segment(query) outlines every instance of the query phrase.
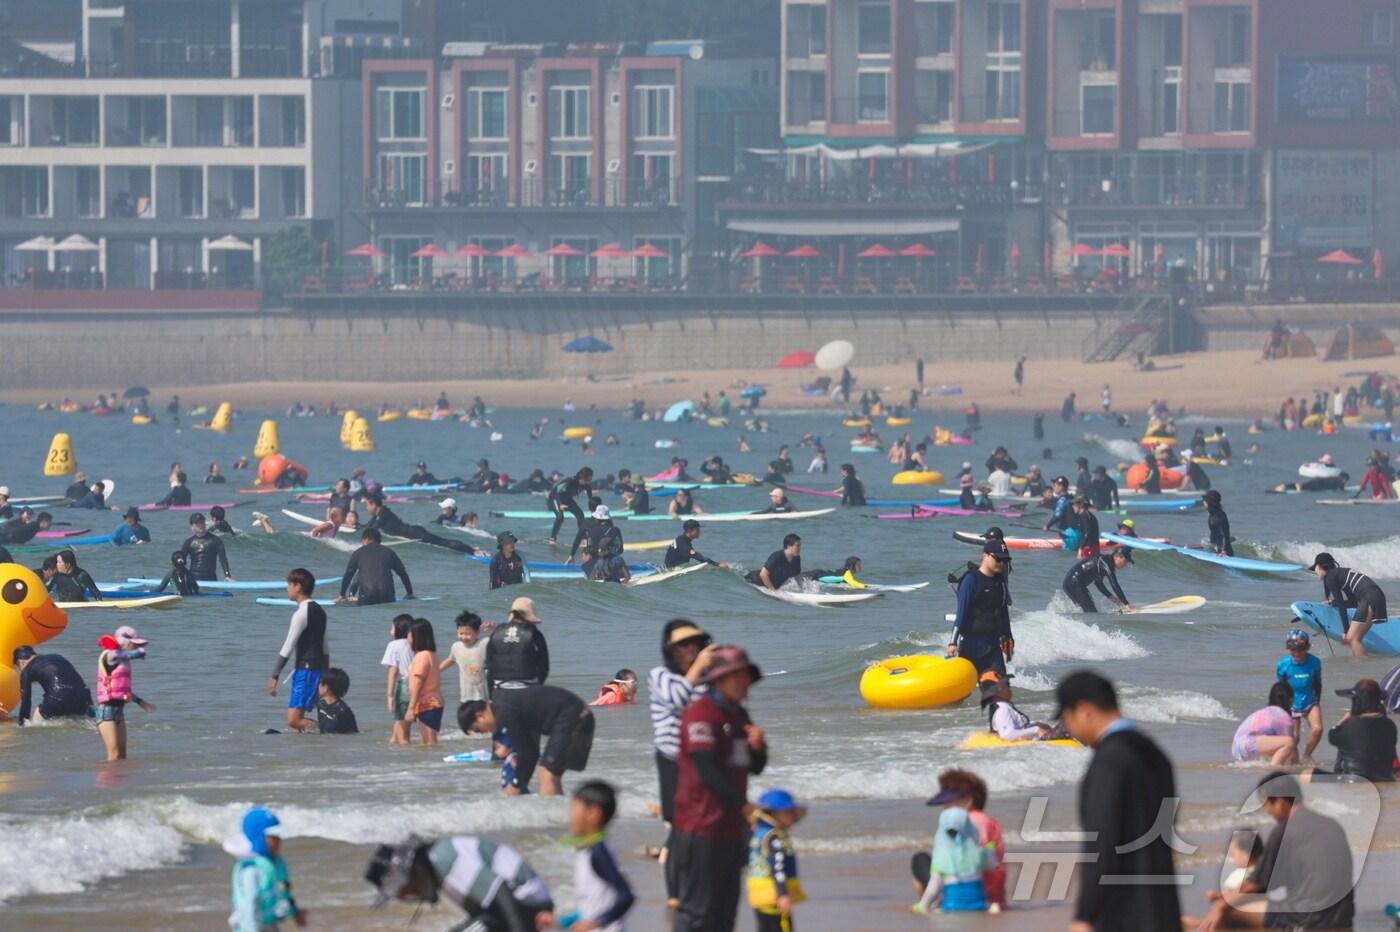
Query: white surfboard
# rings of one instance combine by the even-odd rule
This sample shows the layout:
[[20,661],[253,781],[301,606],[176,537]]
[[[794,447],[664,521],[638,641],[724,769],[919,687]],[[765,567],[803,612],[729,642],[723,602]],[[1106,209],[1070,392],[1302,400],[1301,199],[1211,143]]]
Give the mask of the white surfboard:
[[1207,601],[1204,597],[1193,595],[1186,595],[1138,607],[1133,612],[1124,614],[1143,614],[1154,615],[1177,614],[1193,611],[1203,606]]

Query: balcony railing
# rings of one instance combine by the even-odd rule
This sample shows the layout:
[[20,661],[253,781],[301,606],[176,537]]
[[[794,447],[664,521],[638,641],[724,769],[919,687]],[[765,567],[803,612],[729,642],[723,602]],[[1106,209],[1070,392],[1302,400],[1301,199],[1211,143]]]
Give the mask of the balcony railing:
[[1053,184],[1057,205],[1088,207],[1260,207],[1263,202],[1258,183],[1247,178],[1195,173],[1184,173],[1169,178],[1160,175],[1148,176],[1114,175],[1103,178],[1060,178]]
[[890,102],[888,96],[880,97],[873,96],[866,98],[856,98],[838,97],[832,99],[832,122],[844,124],[862,123],[881,124],[890,122]]
[[1012,203],[1012,192],[1008,184],[968,183],[954,183],[938,180],[855,179],[838,181],[759,180],[736,179],[732,200],[749,203],[784,204],[834,204],[849,203],[902,205],[917,203],[933,206],[1006,206]]
[[521,207],[558,209],[605,207],[660,208],[676,204],[677,181],[648,182],[634,178],[624,187],[619,176],[607,176],[600,196],[595,197],[591,178],[577,179],[565,186],[550,183],[541,188],[539,178],[522,178],[518,200],[511,200],[509,182],[503,179],[490,185],[458,184],[451,181],[431,185],[426,182],[406,187],[383,187],[367,182],[363,191],[363,206],[372,209],[394,209],[449,208],[480,209]]

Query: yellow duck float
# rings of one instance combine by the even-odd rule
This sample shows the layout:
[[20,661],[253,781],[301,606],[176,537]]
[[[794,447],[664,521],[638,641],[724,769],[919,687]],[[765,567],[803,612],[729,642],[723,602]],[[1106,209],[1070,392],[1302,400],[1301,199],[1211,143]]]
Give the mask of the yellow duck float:
[[10,662],[16,648],[25,645],[36,646],[57,636],[65,630],[68,622],[67,614],[55,605],[38,576],[20,564],[0,564],[0,705],[12,713],[20,706],[19,675]]

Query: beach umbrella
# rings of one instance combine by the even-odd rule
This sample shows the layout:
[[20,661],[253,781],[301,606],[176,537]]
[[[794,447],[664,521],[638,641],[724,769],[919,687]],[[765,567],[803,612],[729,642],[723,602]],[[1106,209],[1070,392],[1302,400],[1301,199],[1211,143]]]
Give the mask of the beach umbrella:
[[57,243],[55,247],[55,251],[99,251],[100,247],[91,240],[80,234],[74,234]]
[[782,253],[777,249],[760,241],[740,255],[744,258],[766,258],[779,256]]
[[625,258],[627,254],[618,243],[608,243],[593,250],[590,255],[596,258]]
[[754,399],[766,396],[767,392],[763,386],[757,385],[753,385],[743,389],[740,393],[741,397],[747,399]]
[[1120,258],[1128,258],[1132,255],[1131,251],[1127,246],[1120,244],[1111,244],[1100,250],[1098,254],[1105,257]]
[[594,353],[609,352],[613,350],[613,346],[605,341],[590,335],[578,338],[564,345],[563,351],[573,353]]
[[897,253],[882,244],[877,243],[865,249],[857,254],[858,258],[888,258],[896,256]]
[[1364,264],[1362,260],[1353,256],[1341,249],[1338,249],[1321,257],[1317,261],[1321,263],[1347,265],[1360,265]]
[[899,255],[907,257],[922,258],[931,258],[936,256],[936,252],[930,247],[921,243],[916,243],[899,250]]
[[210,242],[207,248],[211,251],[254,252],[254,245],[230,234]]
[[50,237],[41,235],[22,242],[15,247],[16,251],[52,252],[56,249],[57,243]]
[[379,258],[387,257],[387,253],[373,244],[367,243],[355,247],[347,251],[348,256]]
[[541,255],[552,257],[580,257],[584,255],[582,251],[567,243],[559,243],[542,252]]
[[447,251],[435,244],[430,243],[411,253],[411,257],[422,258],[439,258],[446,257],[450,255]]
[[777,368],[782,369],[803,368],[814,364],[816,358],[814,353],[806,351],[793,351],[781,358],[777,364]]
[[841,340],[835,340],[826,344],[817,351],[814,361],[817,367],[826,371],[831,371],[840,369],[848,364],[854,356],[855,348],[851,341]]
[[1077,243],[1069,249],[1069,255],[1073,257],[1092,257],[1101,255],[1101,252],[1093,247],[1083,243]]
[[496,251],[493,255],[503,258],[530,258],[534,256],[527,248],[518,244],[513,244]]
[[1378,247],[1373,250],[1372,263],[1375,280],[1382,280],[1384,277],[1384,262],[1381,250]]
[[150,395],[149,389],[143,386],[133,386],[124,391],[122,395],[123,399],[132,399],[142,397],[146,397]]
[[813,246],[809,244],[805,244],[790,250],[785,254],[789,257],[796,258],[820,258],[823,254]]
[[634,257],[656,259],[666,259],[670,258],[670,254],[656,246],[651,244],[645,244],[633,250],[631,254]]
[[492,256],[491,251],[477,244],[467,244],[454,251],[453,255],[459,257],[473,257],[478,258]]

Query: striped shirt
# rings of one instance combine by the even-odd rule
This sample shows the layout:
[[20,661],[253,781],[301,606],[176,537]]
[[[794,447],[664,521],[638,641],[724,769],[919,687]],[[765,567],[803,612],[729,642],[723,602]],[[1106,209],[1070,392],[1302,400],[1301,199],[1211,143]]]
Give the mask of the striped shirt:
[[680,748],[680,718],[686,707],[697,692],[697,687],[681,675],[672,672],[663,664],[651,670],[648,677],[650,714],[654,735],[653,739],[656,750],[669,759],[677,760]]

